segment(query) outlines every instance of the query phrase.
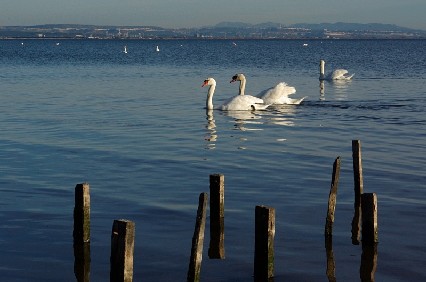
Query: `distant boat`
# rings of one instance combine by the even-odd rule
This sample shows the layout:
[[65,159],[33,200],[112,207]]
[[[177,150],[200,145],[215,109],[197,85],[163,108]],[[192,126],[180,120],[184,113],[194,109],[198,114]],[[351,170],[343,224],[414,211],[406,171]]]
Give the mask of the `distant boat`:
[[156,47],[156,51],[159,52],[160,50],[158,44]]
[[303,44],[304,48],[305,47],[309,45],[306,43]]
[[126,55],[127,53],[127,46],[124,46],[124,51],[123,51]]
[[61,44],[59,42],[55,44],[58,46]]

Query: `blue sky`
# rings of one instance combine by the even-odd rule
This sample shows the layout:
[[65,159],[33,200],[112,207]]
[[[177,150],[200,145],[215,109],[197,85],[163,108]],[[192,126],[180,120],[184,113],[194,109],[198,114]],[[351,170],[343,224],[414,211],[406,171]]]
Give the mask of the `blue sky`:
[[164,27],[197,27],[213,25],[223,21],[236,21],[256,24],[270,21],[287,25],[295,23],[345,22],[368,23],[383,23],[396,24],[401,26],[426,30],[426,0],[287,0],[146,0],[1,0],[0,17],[0,26],[13,25],[57,24],[61,23],[70,24],[128,25],[152,25]]

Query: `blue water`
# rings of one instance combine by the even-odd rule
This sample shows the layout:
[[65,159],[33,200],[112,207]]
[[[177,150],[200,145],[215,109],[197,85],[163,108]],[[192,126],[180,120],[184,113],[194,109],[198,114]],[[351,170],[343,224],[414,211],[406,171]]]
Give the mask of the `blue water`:
[[[209,191],[209,174],[220,173],[225,174],[225,261],[208,260],[209,227],[207,223],[201,281],[252,281],[254,244],[254,209],[257,204],[276,208],[275,263],[275,281],[326,281],[326,252],[323,235],[333,162],[339,155],[342,161],[333,234],[333,247],[336,279],[340,281],[359,281],[362,247],[351,243],[351,223],[353,212],[352,140],[361,140],[364,183],[364,192],[376,192],[378,197],[379,238],[377,267],[374,273],[376,281],[426,281],[426,247],[424,240],[426,205],[426,115],[426,40],[242,41],[215,40],[193,41],[166,40],[162,41],[2,40],[0,44],[0,244],[0,274],[3,281],[75,281],[72,234],[73,230],[74,188],[77,183],[89,182],[91,192],[91,248],[90,281],[108,281],[112,220],[126,218],[136,223],[134,281],[185,281],[188,267],[199,193]],[[256,94],[282,80],[297,88],[294,98],[308,96],[302,105],[273,107],[267,111],[248,113],[228,113],[216,111],[209,117],[204,109],[207,89],[200,87],[205,78],[214,77],[218,83],[214,100],[215,105],[238,92],[238,85],[228,83],[236,72],[244,72],[247,78],[246,94]],[[352,82],[345,83],[324,83],[324,92],[320,94],[318,66],[320,58],[326,60],[326,70],[345,68],[356,74]],[[129,54],[122,53],[125,44]]]

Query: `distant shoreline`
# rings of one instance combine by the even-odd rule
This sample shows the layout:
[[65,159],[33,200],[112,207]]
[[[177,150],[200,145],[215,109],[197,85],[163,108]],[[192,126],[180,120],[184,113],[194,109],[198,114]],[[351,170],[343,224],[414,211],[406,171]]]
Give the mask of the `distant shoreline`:
[[412,38],[406,37],[384,38],[324,38],[218,38],[154,38],[86,38],[64,37],[46,37],[42,38],[36,37],[6,37],[4,38],[0,37],[0,40],[69,40],[92,41],[103,41],[107,40],[114,41],[152,41],[167,40],[171,41],[176,40],[182,40],[205,41],[219,40],[238,41],[260,40],[265,41],[333,41],[340,40],[338,41],[363,40],[367,40],[365,41],[374,40],[426,40],[426,37]]
[[182,40],[187,39],[206,40],[210,39],[245,40],[315,40],[342,39],[426,39],[426,30],[417,30],[386,24],[358,24],[350,23],[298,24],[287,27],[277,23],[267,23],[256,25],[243,25],[239,23],[222,23],[212,27],[190,28],[166,28],[151,26],[110,26],[59,24],[28,26],[0,26],[0,39],[88,39],[149,40]]

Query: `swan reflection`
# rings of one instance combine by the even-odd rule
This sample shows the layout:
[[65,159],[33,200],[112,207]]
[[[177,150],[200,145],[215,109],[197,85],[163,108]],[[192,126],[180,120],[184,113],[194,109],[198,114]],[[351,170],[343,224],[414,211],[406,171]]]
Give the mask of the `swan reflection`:
[[[347,91],[349,87],[352,82],[352,80],[339,80],[327,81],[321,80],[319,86],[319,94],[320,92],[319,100],[322,101],[326,100],[325,97],[325,91],[326,93],[325,87],[326,87],[325,83],[326,83],[331,86],[331,90],[335,96],[336,100],[342,100],[347,98]],[[329,87],[326,89],[330,89]]]
[[255,128],[250,126],[252,125],[256,125],[263,124],[263,120],[261,122],[262,116],[256,112],[252,111],[228,111],[222,113],[226,116],[232,117],[234,120],[234,128],[243,131],[249,131],[264,130],[261,128]]
[[216,126],[213,113],[213,110],[206,110],[206,115],[207,123],[206,127],[207,131],[205,138],[206,141],[208,142],[206,146],[207,149],[214,149],[216,148],[216,144],[215,143],[217,140],[218,134],[217,136]]
[[333,82],[334,93],[335,93],[337,101],[338,100],[342,100],[347,99],[347,91],[352,81],[347,81],[341,80],[343,81],[337,81]]
[[294,116],[296,111],[296,107],[293,105],[276,105],[272,108],[274,109],[273,115],[270,116],[270,119],[271,123],[278,125],[285,126],[293,126],[295,125],[294,120]]

